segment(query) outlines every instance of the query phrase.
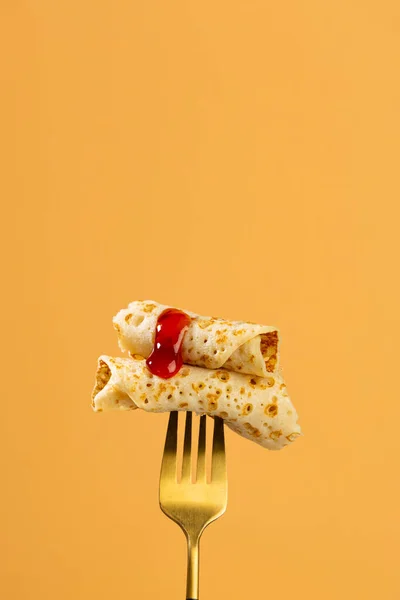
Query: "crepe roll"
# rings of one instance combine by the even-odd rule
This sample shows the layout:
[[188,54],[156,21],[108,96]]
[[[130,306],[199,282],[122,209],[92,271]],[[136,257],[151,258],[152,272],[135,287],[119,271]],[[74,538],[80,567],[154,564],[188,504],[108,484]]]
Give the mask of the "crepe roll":
[[229,428],[244,437],[270,450],[278,450],[288,445],[302,434],[297,421],[297,414],[286,391],[286,386],[280,374],[276,373],[263,377],[232,372],[224,368],[212,370],[194,366],[184,365],[177,374],[167,380],[152,374],[147,367],[145,359],[139,356],[135,358],[115,358],[108,356],[101,356],[98,361],[95,386],[92,397],[92,405],[95,411],[142,409],[154,413],[174,411],[192,411],[200,415],[204,414],[221,417]]
[[[185,310],[184,312],[192,319],[183,340],[182,349],[183,362],[190,365],[212,369],[222,368],[244,374],[266,377],[277,372],[279,364],[279,333],[276,327],[240,321],[230,321],[215,317],[207,317]],[[114,317],[113,323],[118,335],[120,348],[132,355],[140,355],[147,358],[153,349],[157,320],[161,313],[169,307],[153,301],[134,301]]]

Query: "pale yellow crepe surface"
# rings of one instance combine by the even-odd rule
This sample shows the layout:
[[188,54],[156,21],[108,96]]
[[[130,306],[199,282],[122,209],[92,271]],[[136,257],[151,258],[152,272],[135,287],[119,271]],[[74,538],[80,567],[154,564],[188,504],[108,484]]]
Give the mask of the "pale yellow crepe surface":
[[144,358],[139,356],[135,358],[115,358],[102,355],[99,359],[93,398],[93,407],[95,411],[113,410],[129,410],[140,408],[148,412],[163,412],[181,410],[221,417],[232,430],[268,449],[278,450],[294,441],[301,433],[297,420],[297,414],[286,391],[286,386],[278,372],[265,378],[231,372],[225,369],[212,370],[186,365],[173,377],[166,380],[152,374],[148,369]]

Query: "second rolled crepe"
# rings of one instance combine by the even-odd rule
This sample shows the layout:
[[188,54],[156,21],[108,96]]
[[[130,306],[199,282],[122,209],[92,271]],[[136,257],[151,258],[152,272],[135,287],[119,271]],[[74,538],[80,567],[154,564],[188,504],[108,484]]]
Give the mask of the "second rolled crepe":
[[[184,338],[182,348],[183,363],[211,369],[224,368],[235,372],[265,377],[277,371],[279,358],[279,333],[276,327],[255,324],[241,321],[230,321],[215,317],[204,317],[185,310],[192,320]],[[153,349],[155,331],[158,317],[168,307],[154,301],[134,301],[114,317],[113,323],[118,335],[120,348],[134,355],[140,355],[147,358]]]
[[143,409],[148,412],[189,411],[223,418],[227,426],[240,435],[253,441],[268,449],[278,450],[292,442],[300,435],[300,428],[297,422],[297,414],[286,391],[286,387],[279,374],[263,378],[235,373],[224,369],[212,370],[190,366],[185,366],[174,376],[166,380],[150,373],[143,358],[113,358],[105,355],[99,358],[92,404],[95,411]]

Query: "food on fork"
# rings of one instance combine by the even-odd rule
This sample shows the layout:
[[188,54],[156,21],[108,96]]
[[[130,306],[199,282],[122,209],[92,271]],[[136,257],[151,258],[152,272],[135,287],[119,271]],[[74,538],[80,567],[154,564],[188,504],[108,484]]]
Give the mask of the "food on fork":
[[286,388],[281,377],[276,375],[263,378],[231,372],[224,369],[213,370],[185,365],[177,374],[167,380],[152,374],[147,367],[145,359],[138,356],[134,359],[103,356],[98,361],[96,386],[93,393],[93,406],[95,411],[110,410],[129,410],[141,408],[149,412],[188,411],[222,417],[227,426],[244,437],[254,441],[271,450],[278,450],[296,439],[300,434],[296,412],[286,392]]
[[278,450],[292,442],[302,434],[297,421],[297,414],[289,398],[278,365],[278,332],[276,328],[204,317],[149,301],[132,303],[114,318],[114,326],[118,332],[120,347],[130,352],[130,358],[115,358],[103,355],[99,358],[92,404],[95,411],[144,409],[149,412],[187,411],[221,417],[230,429],[268,449]]
[[[275,327],[259,325],[240,321],[230,321],[214,317],[204,317],[185,310],[184,312],[191,318],[182,345],[182,357],[184,363],[211,369],[224,368],[242,373],[266,377],[278,368],[278,351],[279,333]],[[121,349],[147,358],[153,349],[155,332],[158,318],[168,307],[153,301],[134,301],[114,317],[113,323],[118,335],[119,343]]]

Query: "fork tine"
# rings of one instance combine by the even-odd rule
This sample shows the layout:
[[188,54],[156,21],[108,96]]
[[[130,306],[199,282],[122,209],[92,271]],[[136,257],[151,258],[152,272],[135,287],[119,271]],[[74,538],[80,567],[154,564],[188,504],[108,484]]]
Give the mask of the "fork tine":
[[177,455],[177,442],[178,420],[178,413],[176,411],[170,413],[168,426],[161,467],[160,481],[167,478],[176,481],[176,467],[177,463],[176,459]]
[[186,483],[190,481],[191,475],[191,449],[192,427],[192,413],[187,411],[186,416],[185,428],[184,443],[183,451],[182,470],[182,476],[181,481]]
[[213,441],[212,456],[212,475],[211,479],[213,483],[224,483],[226,480],[226,461],[225,452],[224,429],[223,419],[215,416]]
[[202,415],[200,418],[199,433],[198,448],[197,471],[197,475],[196,480],[200,483],[206,483],[206,419],[206,415]]

